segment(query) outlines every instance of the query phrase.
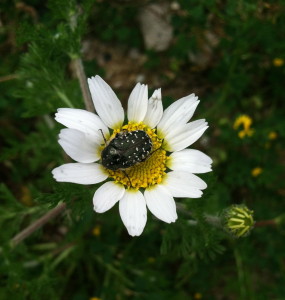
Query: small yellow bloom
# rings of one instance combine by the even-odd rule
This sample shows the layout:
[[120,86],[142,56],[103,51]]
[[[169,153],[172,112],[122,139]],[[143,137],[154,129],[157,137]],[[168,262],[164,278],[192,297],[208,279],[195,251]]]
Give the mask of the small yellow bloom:
[[280,67],[284,65],[284,59],[280,58],[277,58],[273,59],[273,65],[276,67]]
[[263,169],[259,167],[255,167],[257,168],[252,169],[251,174],[253,177],[256,177],[260,175],[263,171]]
[[242,116],[237,117],[234,123],[233,128],[236,130],[241,126],[239,125],[243,125],[244,129],[249,129],[252,123],[252,119],[247,115],[240,115]]
[[33,201],[32,198],[31,193],[28,187],[24,186],[22,186],[21,189],[21,193],[20,200],[23,204],[27,206],[31,206],[33,205]]
[[155,262],[155,258],[154,257],[150,257],[147,259],[148,263],[154,263]]
[[197,300],[203,299],[202,298],[202,294],[198,292],[197,291],[194,295],[194,299]]
[[100,236],[101,232],[101,226],[100,225],[96,225],[92,230],[92,234],[97,237]]
[[271,131],[270,133],[269,131],[268,138],[268,139],[273,140],[275,140],[277,137],[278,136],[276,132],[275,131]]
[[253,129],[248,129],[250,130],[240,130],[242,131],[238,132],[238,135],[242,140],[246,135],[250,137],[251,136],[253,135],[254,131]]
[[101,298],[96,297],[92,297],[88,300],[101,300]]
[[233,128],[236,130],[242,126],[242,131],[241,129],[238,133],[238,135],[241,139],[245,137],[245,136],[249,136],[249,137],[253,135],[254,131],[251,127],[250,129],[252,123],[252,119],[247,115],[242,115],[238,117],[237,117],[234,123]]

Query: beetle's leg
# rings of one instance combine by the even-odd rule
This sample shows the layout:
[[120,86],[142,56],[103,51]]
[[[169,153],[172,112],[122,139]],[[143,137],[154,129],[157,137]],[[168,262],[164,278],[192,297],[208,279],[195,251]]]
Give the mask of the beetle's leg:
[[149,157],[156,152],[156,151],[161,149],[163,144],[164,139],[162,139],[161,146],[153,151],[153,152],[150,153]]
[[122,132],[125,136],[128,132],[128,130],[127,129],[122,129],[121,134]]
[[105,143],[106,145],[107,141],[102,130],[103,129],[99,129],[99,132],[100,130],[103,137]]
[[130,184],[130,187],[133,187],[130,179],[126,171],[124,170],[122,170],[124,174],[128,179]]

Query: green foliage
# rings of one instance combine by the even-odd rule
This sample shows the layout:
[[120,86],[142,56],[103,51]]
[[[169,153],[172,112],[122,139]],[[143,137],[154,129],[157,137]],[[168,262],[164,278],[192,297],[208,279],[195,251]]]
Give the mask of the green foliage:
[[[282,1],[177,1],[178,8],[169,10],[174,37],[168,49],[162,52],[144,48],[143,39],[137,20],[138,13],[149,1],[85,1],[54,0],[46,2],[35,0],[26,2],[1,1],[0,52],[1,125],[0,244],[0,299],[63,299],[82,300],[98,297],[102,299],[198,299],[197,292],[205,299],[284,299],[284,231],[282,227],[284,215],[284,150],[285,128],[283,91],[285,70],[284,55],[285,8]],[[148,214],[148,221],[143,235],[132,239],[127,233],[120,219],[117,205],[105,214],[94,214],[92,198],[99,185],[87,186],[55,182],[51,174],[52,168],[71,161],[63,152],[56,140],[61,127],[52,119],[58,107],[84,108],[80,86],[73,68],[74,60],[82,56],[88,75],[107,74],[116,84],[115,91],[126,100],[133,80],[143,75],[152,89],[162,86],[165,107],[181,96],[194,92],[202,99],[194,118],[206,118],[210,125],[206,135],[192,148],[199,148],[214,159],[213,174],[201,176],[209,185],[201,199],[178,199],[178,221],[172,225],[160,222]],[[241,203],[253,210],[258,225],[247,238],[234,241],[220,226],[217,215],[229,205]],[[10,239],[60,203],[66,203],[67,209],[14,248]],[[239,138],[241,127],[233,129],[236,118],[245,113],[252,121],[253,135]],[[261,225],[260,220],[278,220],[279,227]],[[127,56],[133,48],[140,54],[130,63]],[[86,59],[82,53],[83,43],[87,49]],[[111,54],[109,59],[100,59],[107,54]],[[90,46],[89,41],[95,42],[95,49]],[[258,175],[252,171],[260,167]]]
[[124,45],[126,43],[130,47],[134,46],[137,47],[142,47],[142,41],[140,36],[140,32],[137,26],[133,25],[137,23],[136,17],[137,7],[131,6],[117,5],[111,5],[107,2],[101,1],[94,7],[94,26],[90,29],[90,34],[94,35],[95,37],[99,38],[108,43],[110,43],[110,47],[112,47],[112,43],[120,43]]

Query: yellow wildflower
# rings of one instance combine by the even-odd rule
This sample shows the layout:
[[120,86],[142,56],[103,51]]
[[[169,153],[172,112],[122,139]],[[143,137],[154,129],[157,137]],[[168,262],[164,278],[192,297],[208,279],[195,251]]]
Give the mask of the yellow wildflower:
[[197,291],[194,295],[194,299],[197,300],[203,299],[202,298],[202,294],[198,292]]
[[152,263],[151,264],[155,262],[155,258],[154,257],[150,257],[147,259],[148,263]]
[[88,300],[101,300],[101,298],[96,297],[92,297]]
[[247,115],[240,115],[242,116],[237,117],[234,123],[233,128],[236,130],[240,127],[242,126],[243,129],[238,132],[238,135],[241,139],[245,137],[246,136],[252,136],[254,131],[252,130],[254,129],[250,128],[252,123],[252,119]]
[[284,65],[284,59],[280,58],[274,58],[273,61],[273,65],[276,67],[280,67]]
[[101,232],[101,226],[100,225],[96,225],[92,230],[92,234],[97,237],[100,236]]
[[277,137],[277,133],[275,131],[271,131],[270,133],[269,131],[268,138],[270,140],[275,140]]
[[258,176],[263,172],[263,169],[259,167],[254,167],[256,168],[252,169],[251,174],[253,177],[257,177]]
[[27,186],[21,186],[21,193],[20,200],[24,205],[28,206],[32,206],[33,204],[33,202],[30,190],[29,189]]

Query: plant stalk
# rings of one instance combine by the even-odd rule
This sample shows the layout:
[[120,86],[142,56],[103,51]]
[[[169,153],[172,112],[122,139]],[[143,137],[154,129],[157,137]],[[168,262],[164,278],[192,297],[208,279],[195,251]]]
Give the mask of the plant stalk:
[[62,203],[57,206],[49,211],[44,215],[40,218],[38,219],[19,233],[12,238],[10,242],[11,247],[15,247],[16,246],[25,239],[37,230],[43,226],[49,221],[61,213],[66,209],[66,203]]
[[80,85],[86,110],[87,110],[94,113],[95,111],[93,103],[89,90],[87,83],[87,79],[84,71],[83,64],[81,58],[78,57],[73,60],[73,64],[77,78],[78,78]]

